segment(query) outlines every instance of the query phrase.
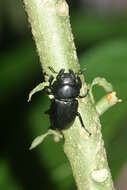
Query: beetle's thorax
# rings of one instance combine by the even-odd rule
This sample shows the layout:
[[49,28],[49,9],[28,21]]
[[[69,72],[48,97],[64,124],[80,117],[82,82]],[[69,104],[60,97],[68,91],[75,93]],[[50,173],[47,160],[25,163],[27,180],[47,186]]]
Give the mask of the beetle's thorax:
[[53,94],[56,99],[68,101],[73,100],[77,97],[79,96],[80,90],[80,86],[78,82],[77,77],[71,72],[69,73],[64,73],[57,76],[56,81],[54,81],[53,86]]
[[77,86],[70,84],[66,84],[59,86],[55,86],[53,94],[55,97],[55,98],[60,99],[73,99],[77,97],[78,97],[80,90],[81,89],[77,88]]

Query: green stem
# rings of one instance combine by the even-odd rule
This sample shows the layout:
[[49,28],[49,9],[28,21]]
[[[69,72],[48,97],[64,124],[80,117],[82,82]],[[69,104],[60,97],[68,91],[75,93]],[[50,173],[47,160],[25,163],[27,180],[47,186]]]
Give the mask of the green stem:
[[[105,151],[101,133],[101,127],[98,115],[93,105],[89,96],[79,101],[79,110],[78,110],[81,114],[84,121],[86,127],[92,134],[90,137],[86,132],[81,126],[77,117],[72,126],[68,129],[63,131],[64,137],[65,138],[64,149],[66,155],[69,160],[72,167],[72,171],[78,188],[80,190],[114,190],[110,172],[108,165]],[[69,69],[73,69],[74,72],[78,72],[80,67],[79,66],[76,52],[70,25],[68,10],[68,6],[65,0],[24,0],[26,12],[27,12],[32,31],[36,44],[42,67],[44,71],[50,76],[51,72],[48,67],[53,67],[55,71],[59,71],[61,68],[65,68],[67,72]],[[84,81],[83,76],[81,76],[82,81],[83,85],[81,92],[86,91],[86,85]]]
[[63,0],[32,0],[29,2],[28,0],[24,0],[25,4],[25,7],[28,14],[29,21],[32,27],[32,31],[36,44],[42,66],[42,67],[46,73],[52,74],[51,73],[48,68],[48,66],[53,67],[58,72],[61,68],[65,68],[66,70],[71,67],[75,70],[80,66],[77,63],[77,57],[75,49],[75,46],[73,42],[73,38],[69,21],[68,11],[68,7],[67,3]]

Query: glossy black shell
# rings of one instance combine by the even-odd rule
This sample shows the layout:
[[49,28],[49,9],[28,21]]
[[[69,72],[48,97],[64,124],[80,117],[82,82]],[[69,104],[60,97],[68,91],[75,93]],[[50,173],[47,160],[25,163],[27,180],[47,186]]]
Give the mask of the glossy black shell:
[[50,115],[51,128],[59,129],[59,130],[68,128],[73,122],[74,121],[77,114],[78,106],[78,101],[75,99],[79,96],[81,85],[81,81],[79,77],[78,76],[76,77],[72,70],[69,70],[69,73],[64,73],[64,70],[60,70],[59,74],[57,75],[56,79],[52,85],[51,89],[53,96],[54,94],[54,99],[51,100],[51,106],[49,112],[48,110],[49,117]]
[[50,115],[51,127],[52,128],[54,129],[55,128],[60,130],[68,128],[73,122],[76,116],[77,111],[78,107],[78,101],[76,100],[67,102],[56,99],[53,99],[51,103]]
[[70,69],[70,73],[64,73],[60,75],[57,76],[57,80],[54,82],[53,87],[53,93],[54,97],[60,99],[58,100],[63,99],[73,99],[77,97],[78,97],[79,93],[80,93],[81,83],[80,78],[78,77],[76,78],[73,72]]

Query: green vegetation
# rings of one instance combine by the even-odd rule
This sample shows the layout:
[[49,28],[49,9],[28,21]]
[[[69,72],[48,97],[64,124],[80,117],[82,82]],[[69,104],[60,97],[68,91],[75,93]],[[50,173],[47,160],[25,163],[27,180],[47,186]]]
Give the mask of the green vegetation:
[[[32,103],[28,104],[27,101],[29,91],[42,80],[41,71],[34,43],[32,40],[29,40],[28,34],[25,34],[24,40],[14,47],[9,47],[7,50],[0,53],[0,61],[1,65],[0,74],[0,86],[1,90],[0,97],[2,111],[1,112],[2,117],[1,130],[1,157],[0,168],[2,168],[0,172],[0,188],[8,190],[21,190],[36,189],[40,190],[44,188],[48,189],[63,190],[76,189],[69,164],[62,150],[63,141],[57,144],[53,142],[52,138],[48,137],[38,148],[31,152],[28,150],[31,143],[34,138],[47,130],[50,124],[48,118],[43,112],[49,108],[49,101],[47,97],[44,93],[40,92],[37,96],[33,97]],[[107,17],[103,18],[78,13],[71,15],[72,24],[72,28],[75,38],[76,44],[78,48],[79,60],[82,68],[86,68],[85,74],[86,82],[90,83],[94,77],[98,76],[105,77],[108,81],[112,83],[114,88],[118,95],[122,100],[122,102],[104,114],[101,118],[102,130],[107,151],[109,163],[114,180],[116,180],[122,168],[127,160],[127,153],[126,149],[127,143],[126,138],[127,130],[126,126],[127,102],[127,91],[126,87],[127,77],[127,39],[126,35],[127,31],[126,20],[127,16],[124,15],[111,18]],[[95,88],[94,92],[98,100],[104,93],[100,87]],[[25,26],[25,21],[24,24],[24,30]]]

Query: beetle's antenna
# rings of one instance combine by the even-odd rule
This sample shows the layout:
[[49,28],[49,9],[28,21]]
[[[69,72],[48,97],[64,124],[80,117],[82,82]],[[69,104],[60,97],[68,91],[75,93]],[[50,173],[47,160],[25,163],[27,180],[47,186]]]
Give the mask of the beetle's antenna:
[[84,68],[80,70],[75,74],[80,75],[81,75],[85,73],[86,69],[87,68]]
[[49,68],[52,73],[57,74],[59,73],[57,72],[56,72],[53,68],[49,66],[48,68]]

